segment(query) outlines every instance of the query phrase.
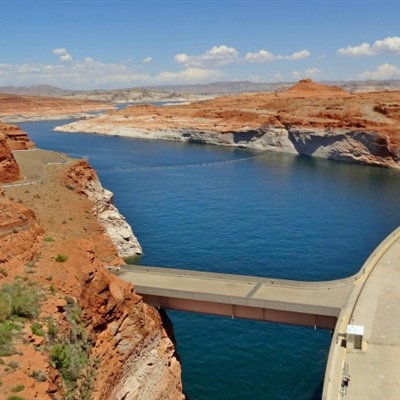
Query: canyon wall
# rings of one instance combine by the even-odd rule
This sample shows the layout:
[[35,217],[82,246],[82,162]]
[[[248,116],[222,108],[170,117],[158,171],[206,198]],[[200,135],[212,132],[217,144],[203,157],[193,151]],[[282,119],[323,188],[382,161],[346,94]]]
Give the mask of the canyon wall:
[[400,148],[394,147],[388,138],[375,132],[347,129],[330,129],[293,127],[265,126],[258,129],[244,130],[233,132],[201,131],[194,128],[187,129],[181,128],[157,129],[153,130],[142,128],[124,127],[106,123],[81,125],[78,121],[55,129],[67,132],[85,132],[154,140],[186,141],[186,142],[225,146],[282,152],[356,163],[395,168],[400,168]]
[[59,131],[95,133],[158,140],[172,140],[285,152],[316,157],[322,157],[336,160],[396,168],[400,168],[400,92],[391,92],[351,94],[338,87],[318,84],[306,78],[285,91],[277,93],[256,93],[226,96],[184,105],[157,107],[150,105],[141,105],[107,113],[92,119],[73,123],[55,128]]
[[113,193],[103,188],[95,172],[86,161],[81,161],[73,166],[66,175],[66,181],[68,185],[79,190],[86,195],[93,204],[92,212],[103,227],[116,248],[120,257],[131,257],[142,254],[142,249],[130,226],[119,212],[113,203]]
[[3,133],[0,132],[0,182],[4,183],[8,183],[16,181],[21,178],[19,167],[12,153],[6,137]]
[[[104,268],[109,265],[124,265],[120,255],[133,255],[141,250],[129,226],[112,204],[112,194],[102,187],[94,171],[85,161],[69,164],[46,165],[47,178],[43,183],[20,187],[9,187],[0,192],[0,285],[20,285],[32,295],[37,291],[40,295],[40,310],[23,322],[19,332],[13,332],[8,355],[3,355],[0,367],[0,398],[10,398],[15,386],[24,383],[19,394],[22,398],[49,400],[67,398],[84,400],[179,400],[184,399],[181,378],[181,368],[174,345],[157,310],[145,304],[132,285],[120,280]],[[54,361],[54,349],[62,349],[62,358]],[[73,384],[65,380],[67,362],[69,378],[73,377]],[[4,176],[7,169],[0,163],[0,177]],[[10,146],[4,148],[4,154],[10,157]],[[34,326],[41,327],[43,333],[35,333]],[[114,245],[115,237],[124,244]],[[0,316],[0,325],[5,317],[3,312]],[[49,320],[53,325],[51,334]]]

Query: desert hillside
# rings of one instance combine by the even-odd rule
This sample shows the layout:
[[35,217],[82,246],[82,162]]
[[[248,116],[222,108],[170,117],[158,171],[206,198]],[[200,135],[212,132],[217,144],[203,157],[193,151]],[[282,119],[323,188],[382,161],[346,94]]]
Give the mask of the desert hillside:
[[[33,149],[11,153],[12,142],[18,135],[26,139],[23,143],[27,144],[27,135],[4,123],[0,140],[0,190],[0,398],[47,399],[66,399],[182,399],[181,373],[174,346],[158,312],[143,302],[132,286],[120,280],[105,268],[125,264],[121,256],[139,254],[141,249],[122,217],[112,203],[112,193],[102,188],[95,172],[87,162],[73,160],[56,153]],[[19,133],[8,138],[7,132]]]
[[29,120],[52,119],[56,119],[78,117],[83,114],[98,111],[110,110],[115,107],[109,103],[97,101],[59,98],[42,96],[19,95],[0,93],[0,120],[4,122],[9,122]]

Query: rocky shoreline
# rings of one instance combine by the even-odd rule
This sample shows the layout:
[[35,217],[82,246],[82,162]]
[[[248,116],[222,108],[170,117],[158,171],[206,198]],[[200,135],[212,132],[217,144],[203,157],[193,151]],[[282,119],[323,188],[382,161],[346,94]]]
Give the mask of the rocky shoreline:
[[[124,265],[123,257],[141,253],[142,249],[128,224],[112,203],[113,194],[102,187],[95,172],[85,160],[68,163],[46,164],[46,179],[39,184],[8,187],[0,192],[0,287],[23,288],[22,297],[26,291],[32,304],[36,289],[40,292],[41,301],[34,305],[38,309],[23,320],[7,339],[7,354],[3,354],[0,369],[0,398],[8,398],[14,394],[13,388],[22,381],[25,385],[18,394],[23,398],[49,400],[67,398],[101,400],[106,399],[181,400],[185,398],[182,390],[181,367],[168,323],[154,308],[147,305],[130,284],[119,279],[104,267]],[[9,126],[3,126],[2,154],[11,160],[11,147],[26,145],[27,136]],[[11,174],[7,164],[0,164],[0,176],[14,182],[27,173],[24,168],[33,168],[28,162],[16,166],[15,173]],[[42,157],[39,152],[29,152],[30,156]],[[8,323],[3,312],[0,324]],[[36,333],[35,327],[41,327],[44,332]],[[40,371],[40,379],[35,378]]]
[[374,132],[340,129],[330,129],[291,127],[280,127],[272,126],[246,131],[226,132],[206,131],[195,129],[176,128],[151,130],[142,128],[125,127],[109,123],[96,124],[94,120],[92,124],[76,122],[58,127],[54,131],[71,132],[82,132],[143,139],[176,141],[203,144],[273,151],[330,159],[340,161],[394,168],[400,168],[400,151],[391,151],[389,140]]
[[81,132],[155,140],[169,140],[284,152],[296,154],[391,168],[400,168],[400,92],[351,94],[340,88],[317,84],[309,80],[303,80],[286,91],[277,93],[257,93],[227,96],[192,103],[188,105],[176,105],[161,107],[149,105],[132,106],[121,110],[108,112],[97,117],[56,127],[55,131],[72,132]]
[[127,222],[123,215],[121,215],[113,203],[113,193],[102,186],[98,178],[96,173],[87,162],[82,160],[75,164],[68,172],[66,176],[67,185],[75,190],[77,189],[87,197],[93,204],[92,213],[97,219],[100,225],[104,227],[106,233],[113,243],[120,257],[123,258],[133,257],[142,254],[142,248],[133,232],[131,227]]

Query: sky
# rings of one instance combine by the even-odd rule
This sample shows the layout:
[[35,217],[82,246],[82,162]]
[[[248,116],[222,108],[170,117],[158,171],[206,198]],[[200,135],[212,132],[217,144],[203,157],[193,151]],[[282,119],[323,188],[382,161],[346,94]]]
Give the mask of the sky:
[[387,79],[400,79],[400,0],[359,1],[351,0],[162,0],[154,1],[124,0],[11,0],[0,0],[0,86],[29,86],[45,84],[67,89],[115,89],[158,85],[193,84],[227,81],[278,82],[295,82],[304,78],[311,78],[316,81]]

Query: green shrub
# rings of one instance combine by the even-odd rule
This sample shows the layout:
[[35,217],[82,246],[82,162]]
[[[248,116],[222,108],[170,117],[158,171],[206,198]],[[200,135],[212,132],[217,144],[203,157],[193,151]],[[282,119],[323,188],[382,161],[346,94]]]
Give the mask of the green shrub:
[[58,254],[55,259],[56,262],[64,262],[68,260],[68,256],[64,254]]
[[20,278],[17,282],[13,283],[4,284],[0,286],[0,357],[15,354],[15,350],[12,346],[13,337],[20,331],[23,325],[21,318],[26,318],[30,319],[36,317],[39,313],[40,308],[41,294],[37,288],[35,283],[30,282],[22,283]]
[[50,338],[50,339],[54,340],[57,336],[58,332],[58,328],[53,318],[49,318],[49,319],[47,322],[47,333]]
[[0,291],[0,321],[4,321],[8,319],[11,316],[12,312],[12,307],[10,298],[4,293]]
[[83,352],[81,347],[79,343],[66,343],[62,344],[55,344],[51,350],[50,357],[53,362],[55,367],[60,371],[61,375],[66,382],[76,382],[80,376],[83,366],[87,364],[87,355]]
[[27,290],[26,286],[18,282],[12,284],[6,284],[1,287],[5,296],[7,296],[11,304],[12,315],[27,318],[32,318],[36,317],[39,313],[39,307],[40,295],[37,289],[33,288]]
[[17,361],[13,360],[11,360],[8,364],[9,367],[13,369],[17,369],[19,367],[19,363]]
[[17,393],[25,389],[25,386],[22,384],[18,384],[18,385],[12,388],[11,390],[13,393]]
[[25,400],[25,399],[19,396],[11,395],[13,396],[10,396],[6,399],[9,400]]
[[38,336],[45,336],[45,332],[43,331],[42,326],[40,323],[34,322],[31,325],[31,329],[32,333]]
[[51,236],[45,236],[44,239],[45,242],[53,242],[55,241],[53,237]]
[[40,370],[34,370],[31,374],[30,376],[35,379],[35,380],[39,382],[43,382],[47,380],[48,378],[47,374],[44,372]]

